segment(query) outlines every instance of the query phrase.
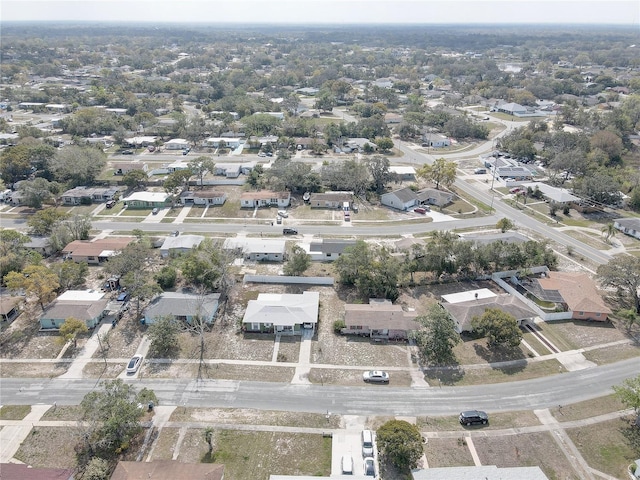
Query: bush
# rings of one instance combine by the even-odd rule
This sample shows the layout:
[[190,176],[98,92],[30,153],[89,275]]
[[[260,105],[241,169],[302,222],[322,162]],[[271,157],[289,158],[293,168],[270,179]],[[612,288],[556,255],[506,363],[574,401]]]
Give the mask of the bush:
[[176,282],[177,276],[177,272],[175,268],[170,266],[164,266],[159,273],[155,275],[154,279],[163,290],[166,290],[174,287]]
[[346,322],[345,324],[344,320],[336,320],[333,324],[333,326],[334,332],[340,334],[342,329],[346,328]]

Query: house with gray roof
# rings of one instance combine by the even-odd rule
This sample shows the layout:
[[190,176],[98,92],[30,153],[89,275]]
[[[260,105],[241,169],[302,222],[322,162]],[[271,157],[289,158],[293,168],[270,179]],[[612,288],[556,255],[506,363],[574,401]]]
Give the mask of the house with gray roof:
[[272,333],[287,335],[302,335],[303,330],[315,330],[318,321],[319,303],[319,292],[306,291],[301,294],[281,294],[261,293],[256,300],[249,300],[242,322],[242,329],[247,332]]
[[72,317],[84,321],[88,328],[93,328],[99,324],[106,314],[106,309],[108,301],[103,292],[96,292],[89,290],[68,290],[46,307],[39,320],[41,329],[46,330],[59,329],[66,319]]
[[631,236],[635,238],[640,239],[640,218],[622,218],[614,221],[614,227],[625,234]]
[[406,211],[415,206],[419,203],[417,194],[408,187],[405,187],[394,191],[383,194],[380,198],[381,203],[386,206],[399,210]]
[[418,203],[422,205],[433,205],[437,206],[442,207],[452,202],[454,197],[454,194],[450,192],[436,189],[434,188],[426,188],[416,193],[417,197]]
[[195,235],[185,234],[187,235],[182,235],[167,237],[160,248],[161,256],[165,258],[173,254],[174,255],[185,253],[187,253],[198,246],[203,241],[205,237],[200,235]]
[[141,323],[147,325],[152,324],[159,318],[168,316],[178,321],[183,321],[191,325],[195,317],[200,317],[208,324],[212,324],[217,313],[220,294],[216,293],[201,295],[191,293],[171,292],[165,292],[155,297],[143,311]]
[[308,203],[311,208],[328,208],[333,209],[338,208],[342,208],[345,202],[351,204],[353,197],[353,192],[335,192],[329,191],[322,193],[310,193]]
[[547,200],[563,204],[568,204],[574,202],[580,202],[581,198],[571,194],[567,189],[555,187],[541,182],[527,182],[520,185],[526,188],[531,188],[532,191],[538,189]]
[[180,197],[180,201],[183,206],[195,205],[202,206],[223,205],[225,202],[227,197],[225,192],[213,190],[189,190],[181,192]]
[[61,196],[62,205],[76,205],[107,202],[106,201],[113,200],[118,191],[118,188],[110,187],[93,187],[79,186],[64,192]]
[[311,243],[302,243],[298,244],[311,258],[312,261],[333,261],[343,254],[345,249],[356,244],[356,240],[324,239],[312,241]]
[[411,312],[404,311],[402,306],[393,304],[389,299],[370,299],[368,304],[345,304],[345,326],[340,333],[351,335],[360,335],[378,339],[406,340],[411,332],[417,330],[421,325],[415,320],[418,315],[415,311]]

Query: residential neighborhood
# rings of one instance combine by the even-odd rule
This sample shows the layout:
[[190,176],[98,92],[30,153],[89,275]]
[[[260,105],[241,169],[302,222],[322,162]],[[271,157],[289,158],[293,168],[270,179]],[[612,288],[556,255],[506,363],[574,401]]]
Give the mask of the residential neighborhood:
[[309,478],[448,479],[581,479],[640,478],[639,384],[640,360],[640,69],[634,29],[525,26],[521,31],[479,25],[471,40],[468,29],[439,26],[342,27],[238,28],[174,26],[80,25],[71,32],[54,22],[3,25],[0,119],[0,478],[285,480]]

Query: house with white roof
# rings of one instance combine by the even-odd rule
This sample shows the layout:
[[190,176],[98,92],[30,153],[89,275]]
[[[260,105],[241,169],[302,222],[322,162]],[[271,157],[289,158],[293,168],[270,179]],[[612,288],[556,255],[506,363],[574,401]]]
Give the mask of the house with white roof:
[[178,254],[187,253],[198,246],[203,241],[205,237],[200,235],[194,235],[187,234],[183,235],[167,237],[160,248],[161,256],[165,258],[173,254]]
[[240,199],[240,204],[241,208],[248,208],[263,207],[276,206],[281,208],[288,207],[290,203],[290,192],[285,191],[283,192],[277,192],[266,190],[261,190],[259,191],[251,191],[242,193]]
[[164,148],[167,150],[183,150],[190,147],[190,145],[189,141],[184,139],[176,138],[177,139],[172,139],[166,142],[165,141]]
[[158,192],[143,191],[139,192],[134,192],[127,197],[122,199],[126,206],[131,209],[159,208],[163,208],[170,205],[170,196],[164,192]]
[[256,261],[263,261],[284,262],[286,247],[286,241],[283,239],[274,239],[252,238],[244,237],[246,238],[227,238],[223,244],[223,248],[227,250],[231,250],[242,256],[245,260]]
[[287,335],[301,335],[304,329],[315,330],[318,321],[319,303],[319,292],[306,291],[301,294],[271,294],[261,293],[256,300],[249,300],[242,323],[243,330],[247,332],[272,333]]

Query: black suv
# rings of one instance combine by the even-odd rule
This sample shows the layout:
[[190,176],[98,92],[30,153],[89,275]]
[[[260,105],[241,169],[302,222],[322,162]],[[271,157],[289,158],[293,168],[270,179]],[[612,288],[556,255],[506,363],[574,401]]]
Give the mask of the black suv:
[[465,425],[480,424],[484,425],[488,424],[488,416],[485,411],[472,410],[470,411],[465,411],[460,413],[459,420],[460,424]]
[[284,228],[283,231],[283,235],[294,235],[298,234],[297,230],[290,228]]

